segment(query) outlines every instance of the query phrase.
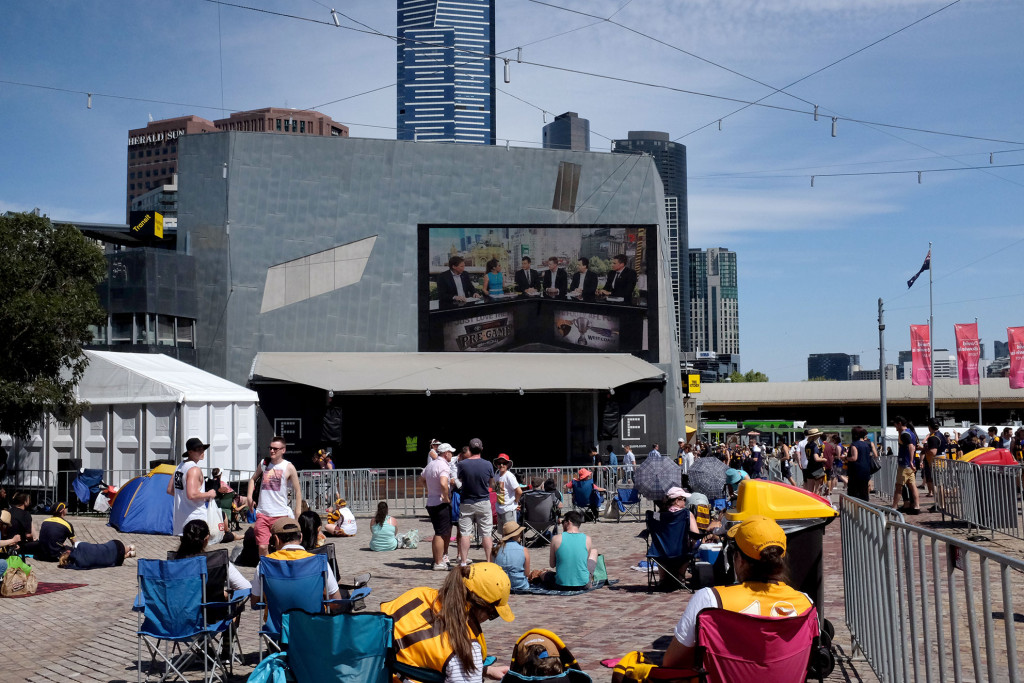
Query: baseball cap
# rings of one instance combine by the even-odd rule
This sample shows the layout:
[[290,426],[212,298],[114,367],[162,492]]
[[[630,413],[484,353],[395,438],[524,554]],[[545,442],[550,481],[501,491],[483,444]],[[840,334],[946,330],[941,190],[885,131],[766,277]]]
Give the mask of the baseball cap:
[[686,440],[682,437],[681,437],[677,439],[679,443],[682,443]]
[[438,448],[438,452],[441,453],[449,452],[453,452],[456,450],[448,443],[442,443]]
[[777,546],[782,548],[784,557],[786,549],[786,535],[778,523],[767,517],[758,515],[750,517],[727,531],[727,536],[735,541],[740,550],[748,557],[759,560],[762,549],[772,546]]
[[301,530],[298,524],[295,520],[288,517],[283,517],[276,520],[273,524],[270,532],[275,535],[279,534],[294,533],[299,533]]
[[483,449],[482,441],[478,438],[474,438],[469,441],[469,447],[472,449],[484,450]]
[[186,445],[186,451],[200,450],[204,451],[209,448],[210,444],[203,443],[201,439],[193,437],[187,440]]
[[559,648],[556,642],[549,636],[534,630],[524,635],[515,647],[514,658],[518,661],[525,659],[527,648],[531,645],[539,645],[544,648],[547,657],[560,658]]
[[507,622],[512,622],[515,618],[508,604],[511,587],[509,578],[503,569],[496,564],[488,562],[470,564],[468,576],[462,580],[466,588],[483,601],[493,606],[500,617]]

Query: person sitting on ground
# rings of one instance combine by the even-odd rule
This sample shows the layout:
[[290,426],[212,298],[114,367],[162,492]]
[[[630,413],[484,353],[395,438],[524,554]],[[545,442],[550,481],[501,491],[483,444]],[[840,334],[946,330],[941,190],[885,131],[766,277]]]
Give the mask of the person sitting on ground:
[[[276,543],[278,550],[267,554],[268,559],[291,561],[307,558],[312,556],[301,544],[302,533],[299,525],[295,520],[288,517],[281,517],[274,522],[271,528],[272,541]],[[331,600],[337,600],[341,598],[340,589],[332,569],[328,565],[324,593],[325,598]],[[260,601],[262,590],[258,565],[252,583],[251,603],[254,608]]]
[[33,525],[32,516],[28,509],[31,504],[31,497],[29,493],[19,491],[14,494],[11,500],[9,511],[11,515],[11,526],[10,533],[13,535],[19,535],[22,541],[26,543],[36,540],[33,531]]
[[386,502],[380,501],[371,525],[371,533],[370,550],[375,551],[389,551],[397,549],[400,545],[398,537],[397,525],[394,518],[389,515],[389,508]]
[[561,521],[562,533],[554,536],[550,541],[549,564],[554,568],[536,574],[531,580],[537,580],[550,589],[567,591],[584,590],[590,587],[598,556],[597,550],[593,546],[591,538],[579,530],[584,521],[580,511],[573,510],[565,513]]
[[37,559],[49,562],[57,562],[69,547],[64,545],[65,541],[75,542],[75,532],[71,523],[66,520],[67,510],[66,503],[59,502],[53,506],[52,516],[42,522],[38,536],[39,540],[33,543],[24,544],[22,549],[25,554],[33,555]]
[[344,537],[348,537],[355,536],[357,532],[357,524],[355,516],[347,506],[347,502],[345,498],[338,498],[332,506],[328,507],[327,512],[327,524],[324,525],[323,530],[325,535]]
[[775,521],[763,516],[753,516],[728,530],[727,535],[734,545],[733,557],[739,585],[703,588],[694,594],[675,628],[675,635],[664,656],[663,666],[669,668],[688,668],[693,665],[697,616],[704,609],[719,607],[730,611],[767,617],[790,618],[803,614],[814,605],[807,595],[786,584],[789,575],[786,557],[786,534]]
[[136,552],[133,545],[126,545],[118,539],[114,539],[105,543],[95,544],[84,542],[79,542],[72,548],[65,549],[58,559],[58,567],[63,568],[83,570],[123,566],[124,559],[136,557]]
[[298,523],[301,531],[301,544],[307,551],[311,551],[316,548],[323,546],[326,542],[325,535],[321,532],[322,522],[319,515],[315,512],[311,510],[306,510],[301,513],[298,519]]
[[0,581],[7,568],[7,563],[6,558],[11,555],[17,554],[21,540],[20,534],[11,534],[11,527],[12,517],[9,510],[4,510],[0,512]]
[[498,565],[488,562],[478,562],[469,565],[453,567],[439,589],[423,587],[413,588],[390,602],[382,603],[381,611],[394,617],[394,640],[396,647],[395,660],[403,665],[427,669],[443,676],[445,683],[481,683],[485,677],[500,681],[508,670],[508,666],[482,665],[486,655],[486,646],[482,633],[482,624],[499,617],[508,622],[514,621],[514,616],[508,604],[510,592],[509,578]]
[[513,521],[509,521],[502,526],[502,538],[497,547],[494,562],[500,566],[509,576],[512,590],[521,591],[529,590],[529,582],[527,578],[530,572],[530,551],[521,544],[526,528]]

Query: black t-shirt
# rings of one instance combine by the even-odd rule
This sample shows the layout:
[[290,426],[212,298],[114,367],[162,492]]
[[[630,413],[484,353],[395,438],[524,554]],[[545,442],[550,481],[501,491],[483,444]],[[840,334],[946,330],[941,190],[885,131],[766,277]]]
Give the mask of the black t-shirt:
[[805,447],[805,452],[807,459],[807,472],[815,472],[816,470],[824,468],[825,463],[821,461],[816,461],[816,456],[822,456],[822,446],[816,441],[812,442],[808,442]]
[[51,517],[45,520],[40,527],[39,540],[40,549],[38,558],[55,562],[64,548],[64,541],[75,538],[75,533],[72,525],[62,518]]
[[489,485],[494,476],[493,466],[490,462],[479,458],[464,459],[458,463],[459,477],[462,483],[461,491],[461,500],[463,504],[489,499]]
[[935,457],[941,456],[945,450],[945,442],[944,438],[940,436],[937,434],[932,434],[927,437],[926,446],[927,449],[935,451]]
[[20,535],[22,542],[26,541],[31,532],[32,526],[32,516],[28,511],[20,508],[12,507],[9,509],[12,519],[12,521],[5,538],[10,538],[16,535]]

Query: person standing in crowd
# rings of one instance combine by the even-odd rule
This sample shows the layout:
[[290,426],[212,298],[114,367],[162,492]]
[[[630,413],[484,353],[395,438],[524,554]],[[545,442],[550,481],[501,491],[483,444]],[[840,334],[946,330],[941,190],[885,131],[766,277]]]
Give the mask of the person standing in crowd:
[[394,600],[381,604],[381,610],[394,618],[393,637],[396,661],[406,666],[427,670],[435,673],[431,680],[442,679],[447,683],[481,683],[485,677],[500,681],[508,671],[508,666],[484,665],[486,646],[482,632],[482,624],[499,617],[508,622],[514,621],[514,616],[508,604],[511,587],[508,576],[498,565],[488,562],[453,568],[439,589],[420,587],[410,589]]
[[734,612],[778,618],[793,618],[805,613],[814,605],[810,598],[787,584],[789,572],[786,556],[787,540],[784,531],[775,521],[763,516],[754,516],[729,529],[727,535],[735,546],[733,554],[736,576],[740,583],[732,586],[720,586],[703,588],[693,595],[675,628],[674,636],[664,656],[663,666],[669,668],[690,668],[694,662],[697,616],[703,609],[720,608]]
[[748,441],[750,452],[751,465],[749,473],[752,479],[757,479],[761,477],[762,470],[764,463],[764,452],[760,444],[757,436],[750,436]]
[[919,494],[916,483],[916,474],[915,459],[916,447],[908,429],[907,421],[901,417],[896,417],[893,422],[898,434],[898,442],[897,463],[898,469],[894,491],[894,499],[891,507],[899,509],[904,484],[909,488],[911,506],[902,508],[903,513],[914,515],[920,514]]
[[[929,433],[923,451],[922,466],[924,482],[929,496],[934,498],[935,493],[933,475],[934,459],[942,456],[946,451],[947,443],[940,431],[941,425],[937,419],[931,418],[927,423]],[[934,504],[929,509],[930,513],[938,510]]]
[[590,446],[589,451],[588,458],[589,456],[591,466],[595,467],[599,464],[598,459],[598,450],[597,446]]
[[546,260],[548,268],[542,275],[541,280],[545,295],[552,297],[564,297],[567,291],[567,283],[568,279],[565,271],[559,267],[559,261],[557,257],[552,256]]
[[[626,450],[623,460],[625,474],[624,481],[633,482],[636,463],[636,458],[630,447],[626,446]],[[657,445],[656,443],[653,451],[652,449],[652,453],[657,453]]]
[[987,442],[987,446],[993,448],[1001,448],[1002,444],[998,434],[998,428],[994,426],[990,426],[987,431],[988,435]]
[[486,561],[490,563],[492,556],[492,543],[493,517],[490,505],[490,485],[494,478],[494,471],[491,463],[481,458],[483,447],[480,438],[472,438],[469,443],[469,457],[459,463],[459,477],[462,484],[459,523],[460,536],[459,541],[459,559],[461,567],[470,564],[468,557],[471,540],[475,529],[480,535]]
[[428,453],[428,459],[427,464],[436,459],[439,455],[438,448],[442,442],[435,438],[431,441],[430,446]]
[[780,473],[784,482],[788,482],[791,486],[797,486],[792,476],[792,461],[791,450],[785,440],[779,442],[778,451],[778,457],[780,465]]
[[532,268],[532,259],[528,256],[523,256],[521,263],[522,268],[515,273],[515,283],[516,291],[522,294],[535,294],[541,289],[540,277],[539,272]]
[[846,464],[848,480],[847,488],[849,496],[865,501],[869,501],[869,485],[871,474],[871,466],[872,458],[877,456],[877,451],[874,443],[867,440],[867,430],[861,426],[856,426],[851,431],[851,437],[853,441],[844,459]]
[[804,477],[804,488],[809,491],[814,492],[818,490],[826,473],[825,466],[826,462],[819,440],[823,433],[816,428],[805,430],[805,440],[801,442],[804,459],[801,464]]
[[495,487],[497,495],[498,524],[503,525],[507,522],[516,522],[516,513],[519,507],[519,502],[522,496],[522,489],[516,477],[510,470],[512,462],[506,454],[500,454],[492,464],[498,468],[495,481]]
[[1011,452],[1018,463],[1024,462],[1024,427],[1017,429],[1011,442],[1010,447]]
[[648,454],[647,458],[658,457],[663,457],[659,450],[659,443],[654,443],[651,450]]
[[431,460],[421,475],[427,488],[426,509],[432,525],[434,534],[431,543],[433,566],[434,571],[443,571],[449,569],[449,559],[446,551],[450,538],[452,524],[451,519],[450,476],[449,461],[452,448],[449,444],[442,444],[438,449],[445,454]]
[[[259,501],[255,510],[256,520],[254,527],[260,555],[264,557],[268,553],[272,527],[277,520],[284,518],[296,519],[301,512],[302,498],[298,475],[294,466],[283,458],[287,447],[283,437],[273,436],[269,446],[269,452],[248,482],[248,499],[252,501],[257,479],[261,482]],[[289,491],[293,499],[293,509],[288,504]]]
[[608,466],[613,467],[618,467],[619,463],[617,454],[614,452],[614,448],[609,444],[607,448],[608,462]]
[[209,448],[209,444],[204,444],[200,439],[192,437],[186,443],[186,453],[182,455],[183,461],[176,469],[167,487],[167,494],[174,496],[172,523],[172,534],[179,537],[186,522],[195,519],[207,520],[206,504],[217,496],[217,488],[204,491],[202,471],[198,464],[205,456],[205,451]]

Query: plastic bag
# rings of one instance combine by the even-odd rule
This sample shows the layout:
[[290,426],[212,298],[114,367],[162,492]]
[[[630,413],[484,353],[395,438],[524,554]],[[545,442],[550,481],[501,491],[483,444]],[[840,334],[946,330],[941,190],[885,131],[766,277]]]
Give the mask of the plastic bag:
[[226,527],[222,510],[216,505],[212,505],[207,503],[207,521],[210,533],[209,544],[216,544],[221,543],[225,535]]
[[420,537],[419,531],[416,528],[404,534],[402,538],[400,546],[402,548],[408,548],[413,549],[417,548]]
[[38,582],[38,572],[27,573],[22,568],[14,566],[9,566],[2,578],[2,584],[0,584],[0,594],[4,597],[11,597],[35,594],[37,590]]

